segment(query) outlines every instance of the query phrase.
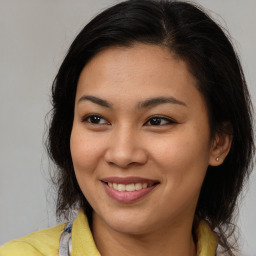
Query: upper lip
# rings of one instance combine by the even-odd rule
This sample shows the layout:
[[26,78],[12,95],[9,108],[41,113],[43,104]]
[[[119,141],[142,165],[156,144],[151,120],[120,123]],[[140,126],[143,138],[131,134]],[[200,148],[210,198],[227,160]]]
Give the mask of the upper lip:
[[109,177],[101,179],[101,181],[106,182],[121,184],[125,184],[138,183],[143,183],[152,184],[159,183],[159,181],[146,178],[139,177],[133,176],[129,176],[131,177]]

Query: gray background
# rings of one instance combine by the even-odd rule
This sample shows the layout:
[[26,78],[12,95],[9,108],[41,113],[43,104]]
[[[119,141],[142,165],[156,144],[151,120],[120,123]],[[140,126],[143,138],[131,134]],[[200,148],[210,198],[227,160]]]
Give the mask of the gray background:
[[[74,37],[91,18],[106,7],[120,1],[106,0],[10,0],[0,0],[0,231],[0,245],[12,239],[22,236],[39,229],[48,227],[56,224],[54,212],[54,191],[49,181],[49,168],[48,159],[43,146],[43,139],[45,135],[46,126],[45,116],[50,109],[49,100],[51,84],[59,66],[68,48]],[[256,0],[197,0],[196,2],[202,4],[216,20],[229,30],[236,48],[241,58],[250,91],[254,102],[256,102],[256,74],[255,70],[256,62],[256,33],[255,29],[256,21]],[[241,230],[241,247],[244,255],[256,256],[256,206],[255,202],[256,188],[256,176],[254,172],[242,198],[240,202],[240,213],[238,223]]]

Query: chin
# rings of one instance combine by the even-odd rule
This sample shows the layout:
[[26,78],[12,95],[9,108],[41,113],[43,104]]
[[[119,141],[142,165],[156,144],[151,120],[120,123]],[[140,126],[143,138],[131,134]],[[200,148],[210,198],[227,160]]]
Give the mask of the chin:
[[138,214],[138,212],[130,211],[127,208],[126,211],[121,213],[120,212],[115,214],[109,214],[106,216],[95,216],[97,219],[98,217],[102,220],[100,222],[104,225],[109,229],[119,233],[127,234],[132,235],[140,235],[147,234],[159,228],[161,221],[157,220],[153,218],[152,213],[150,214],[146,214],[146,211],[141,210]]

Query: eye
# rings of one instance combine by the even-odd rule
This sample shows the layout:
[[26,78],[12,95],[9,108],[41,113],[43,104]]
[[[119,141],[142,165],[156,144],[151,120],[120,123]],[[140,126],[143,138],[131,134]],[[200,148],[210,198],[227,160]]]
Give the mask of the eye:
[[157,126],[168,125],[178,123],[173,120],[169,118],[161,116],[153,116],[148,119],[148,120],[145,124],[145,125],[150,126]]
[[102,125],[109,124],[109,122],[107,121],[101,116],[97,114],[92,114],[85,116],[82,120],[82,122],[84,122],[95,125]]

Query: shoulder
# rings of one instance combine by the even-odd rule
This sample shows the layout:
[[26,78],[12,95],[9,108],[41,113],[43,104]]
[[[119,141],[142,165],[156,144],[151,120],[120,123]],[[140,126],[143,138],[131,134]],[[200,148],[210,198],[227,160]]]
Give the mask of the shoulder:
[[66,224],[61,224],[52,228],[41,230],[30,234],[24,237],[11,241],[0,247],[0,256],[40,256],[45,255],[49,256],[53,256],[58,255],[59,242],[60,236]]

